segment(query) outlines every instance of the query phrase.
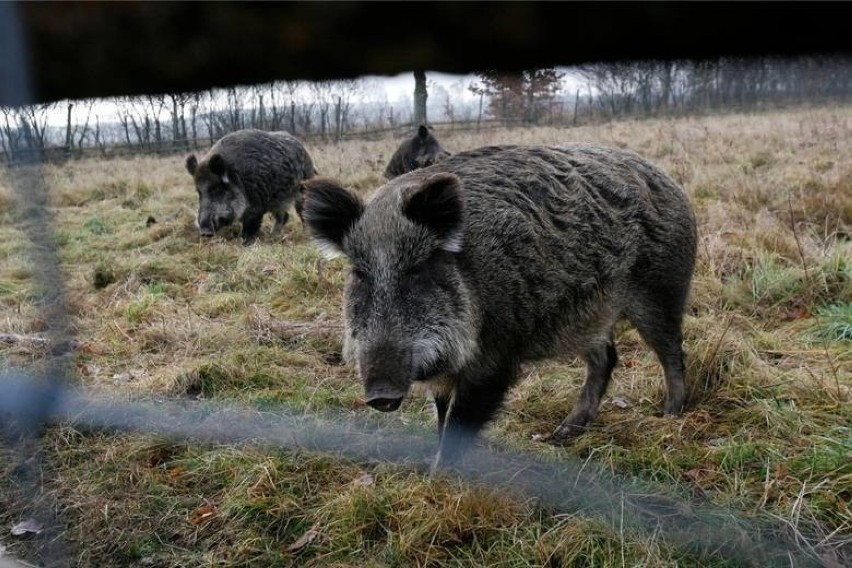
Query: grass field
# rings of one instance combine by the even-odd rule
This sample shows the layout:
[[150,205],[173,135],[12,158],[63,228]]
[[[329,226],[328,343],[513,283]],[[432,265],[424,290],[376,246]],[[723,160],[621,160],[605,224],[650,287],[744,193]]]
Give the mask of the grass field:
[[[699,256],[685,328],[690,403],[682,418],[661,417],[663,391],[660,366],[631,327],[618,328],[620,362],[598,418],[587,433],[562,449],[543,445],[533,437],[553,430],[570,409],[584,380],[583,365],[558,359],[529,365],[485,439],[494,447],[531,453],[551,463],[580,460],[593,468],[663,488],[745,519],[771,519],[806,556],[828,567],[852,564],[852,106],[708,117],[635,121],[568,129],[547,128],[438,133],[450,152],[493,143],[597,142],[633,149],[663,168],[688,189],[699,219]],[[361,462],[334,454],[271,450],[247,445],[187,444],[143,434],[121,434],[56,425],[40,441],[40,492],[35,503],[15,482],[13,453],[0,445],[0,548],[21,559],[36,558],[38,540],[10,535],[8,528],[25,519],[40,501],[56,512],[69,565],[80,566],[736,566],[747,560],[671,543],[664,533],[615,526],[587,512],[554,508],[547,502],[449,476],[426,477],[409,464]],[[364,406],[353,368],[340,364],[339,320],[346,261],[323,259],[293,214],[281,238],[272,238],[268,218],[259,243],[244,249],[234,233],[200,242],[194,223],[196,196],[181,156],[72,162],[44,167],[70,323],[79,346],[72,359],[74,381],[106,396],[121,399],[198,399],[238,403],[267,411],[282,403],[305,413],[328,412],[344,418],[366,416],[388,426],[434,428],[432,410],[423,397],[410,397],[399,413],[381,416]],[[0,333],[29,337],[44,335],[47,323],[38,299],[37,273],[8,171],[0,171]],[[366,196],[382,183],[381,173],[397,142],[390,139],[308,146],[318,169]],[[0,366],[37,369],[47,355],[42,345],[25,340],[0,343]],[[281,332],[314,322],[308,333]]]

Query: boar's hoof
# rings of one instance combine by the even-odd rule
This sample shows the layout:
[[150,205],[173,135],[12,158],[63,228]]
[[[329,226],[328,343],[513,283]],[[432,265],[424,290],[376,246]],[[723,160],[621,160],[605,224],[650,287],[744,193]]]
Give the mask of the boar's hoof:
[[389,412],[397,410],[400,406],[403,399],[402,397],[396,398],[386,398],[376,397],[367,401],[368,405],[377,410],[384,412]]
[[553,433],[548,436],[543,437],[541,440],[553,445],[559,446],[567,444],[573,439],[582,434],[586,431],[586,421],[581,421],[573,420],[569,418],[564,421]]

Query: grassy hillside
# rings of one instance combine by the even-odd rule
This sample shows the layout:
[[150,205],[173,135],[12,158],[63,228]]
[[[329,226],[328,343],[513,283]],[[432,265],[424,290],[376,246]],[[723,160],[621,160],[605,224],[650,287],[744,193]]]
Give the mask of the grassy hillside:
[[[852,107],[716,117],[652,120],[570,129],[521,129],[438,134],[450,152],[493,143],[598,142],[633,149],[663,168],[688,189],[699,219],[699,257],[685,329],[691,403],[682,418],[662,418],[663,386],[659,364],[631,327],[618,328],[619,363],[599,417],[587,433],[562,449],[534,442],[535,435],[551,432],[571,408],[585,377],[582,365],[566,359],[525,365],[524,376],[485,438],[497,448],[531,452],[550,463],[573,461],[665,488],[743,518],[771,519],[808,554],[830,567],[852,560],[852,141]],[[612,524],[589,513],[506,492],[500,485],[470,483],[451,477],[426,478],[414,467],[301,451],[278,451],[243,445],[175,443],[153,435],[121,434],[56,425],[41,440],[41,499],[57,513],[70,566],[612,566],[737,565],[745,560],[674,544],[662,534]],[[435,427],[431,408],[423,396],[410,397],[398,414],[380,415],[365,407],[353,368],[340,364],[339,323],[345,260],[326,261],[311,244],[295,215],[280,238],[272,238],[268,218],[259,243],[245,249],[232,234],[201,242],[193,223],[197,199],[180,157],[78,161],[44,167],[71,324],[79,346],[71,361],[75,381],[109,397],[234,401],[261,410],[284,404],[303,413],[328,412],[403,428]],[[36,273],[8,170],[0,172],[0,333],[37,337],[45,332],[45,311],[37,304]],[[308,146],[319,170],[366,195],[382,183],[381,173],[397,142],[391,139]],[[8,527],[26,518],[35,505],[15,482],[13,455],[0,445],[0,545],[20,558],[35,558],[37,540],[9,536]],[[28,340],[0,344],[0,366],[30,368],[45,360],[45,348]]]

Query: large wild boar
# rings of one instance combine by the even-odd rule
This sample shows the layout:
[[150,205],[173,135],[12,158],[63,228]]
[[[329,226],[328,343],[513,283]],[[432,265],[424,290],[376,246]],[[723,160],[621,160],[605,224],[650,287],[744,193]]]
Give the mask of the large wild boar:
[[252,129],[245,129],[225,135],[199,161],[193,153],[186,158],[186,168],[194,180],[199,199],[197,222],[202,237],[210,237],[219,229],[239,220],[242,224],[241,233],[245,245],[253,242],[259,232],[264,214],[271,211],[275,219],[274,232],[280,231],[289,218],[288,209],[300,195],[301,182],[316,174],[312,160],[300,141],[287,132],[268,132]]
[[304,220],[318,245],[328,252],[346,254],[352,265],[345,288],[345,356],[356,364],[370,406],[382,411],[396,410],[414,382],[424,383],[435,397],[440,447],[435,465],[454,461],[499,408],[509,387],[518,379],[520,362],[565,352],[579,355],[587,365],[587,377],[576,406],[549,438],[557,444],[582,431],[595,416],[617,360],[612,327],[621,316],[627,318],[656,353],[664,370],[667,389],[666,413],[681,413],[685,397],[681,326],[695,260],[697,235],[694,215],[685,192],[670,177],[634,153],[605,147],[577,146],[561,147],[488,147],[456,154],[433,166],[401,176],[381,187],[367,203],[329,179],[317,178],[305,184]]
[[387,166],[384,174],[386,179],[391,179],[398,176],[436,163],[450,155],[425,125],[421,125],[415,135],[403,141],[392,156]]

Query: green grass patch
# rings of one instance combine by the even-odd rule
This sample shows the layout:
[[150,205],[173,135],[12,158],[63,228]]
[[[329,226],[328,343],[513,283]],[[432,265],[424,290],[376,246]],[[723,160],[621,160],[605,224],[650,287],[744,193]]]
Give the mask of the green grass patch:
[[85,230],[94,235],[103,235],[112,233],[113,229],[106,224],[100,217],[91,217],[84,222],[83,227]]
[[816,337],[822,339],[839,342],[845,342],[852,341],[852,303],[844,303],[821,307],[817,312],[818,317],[810,332]]

